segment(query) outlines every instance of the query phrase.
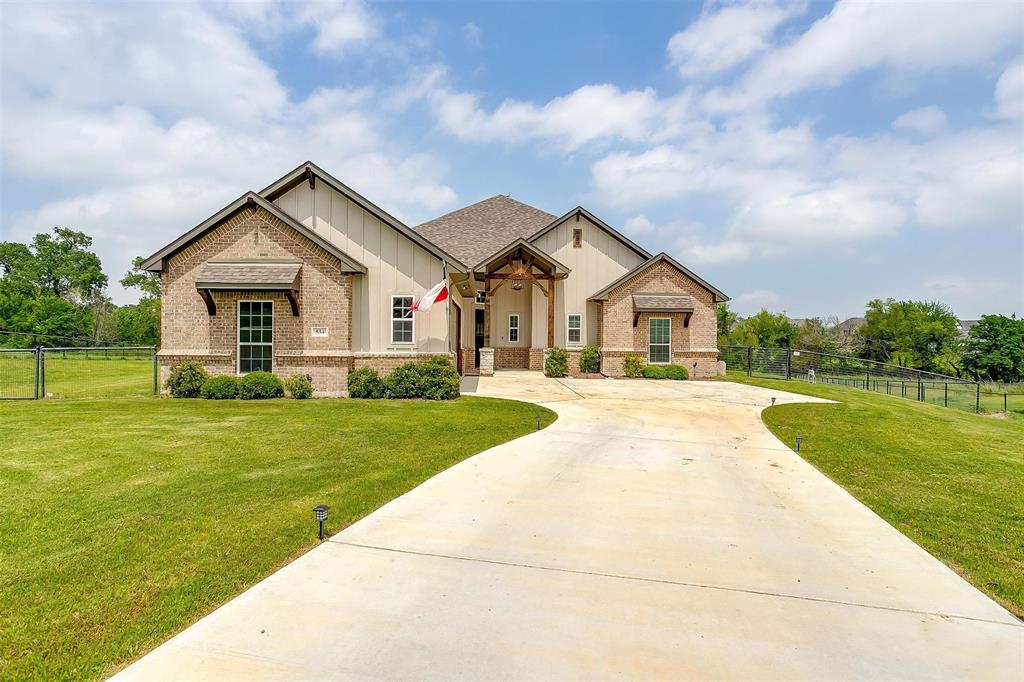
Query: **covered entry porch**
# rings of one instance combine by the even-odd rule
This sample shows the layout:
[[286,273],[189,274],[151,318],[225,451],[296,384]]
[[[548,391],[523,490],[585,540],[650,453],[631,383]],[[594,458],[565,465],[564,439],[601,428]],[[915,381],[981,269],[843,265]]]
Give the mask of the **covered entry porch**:
[[569,268],[520,238],[483,261],[474,269],[473,277],[477,293],[475,310],[474,359],[479,374],[486,376],[498,369],[542,369],[545,349],[555,346],[555,316],[558,281],[568,277]]

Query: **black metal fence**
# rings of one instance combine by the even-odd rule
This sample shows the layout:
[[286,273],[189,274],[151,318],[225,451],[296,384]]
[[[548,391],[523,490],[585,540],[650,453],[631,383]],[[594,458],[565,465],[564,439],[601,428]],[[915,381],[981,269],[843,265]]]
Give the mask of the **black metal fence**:
[[785,348],[771,348],[740,346],[720,347],[720,358],[726,362],[727,372],[739,372],[751,377],[794,379],[847,386],[954,408],[978,412],[983,411],[981,385],[977,382],[885,363],[847,356],[842,356]]
[[158,371],[155,347],[71,347],[20,349],[0,349],[0,399],[81,398],[100,398],[151,395],[158,393]]

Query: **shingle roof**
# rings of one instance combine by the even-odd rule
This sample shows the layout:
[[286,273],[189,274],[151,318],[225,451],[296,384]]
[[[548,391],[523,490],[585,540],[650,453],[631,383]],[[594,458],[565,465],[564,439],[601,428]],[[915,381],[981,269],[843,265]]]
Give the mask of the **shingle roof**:
[[641,312],[692,312],[694,307],[693,300],[689,295],[654,294],[633,294],[634,311]]
[[504,195],[497,195],[421,224],[415,230],[471,267],[509,243],[520,238],[526,239],[555,220],[555,216]]
[[292,263],[254,260],[255,261],[207,262],[198,274],[196,280],[196,288],[259,289],[292,289],[297,288],[296,284],[302,263]]

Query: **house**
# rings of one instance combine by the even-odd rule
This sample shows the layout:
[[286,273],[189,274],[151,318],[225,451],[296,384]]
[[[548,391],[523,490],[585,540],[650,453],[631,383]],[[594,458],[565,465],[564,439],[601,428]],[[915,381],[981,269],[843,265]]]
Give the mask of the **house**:
[[[571,371],[577,371],[579,351],[587,343],[600,347],[602,373],[620,376],[623,356],[636,352],[648,362],[684,364],[697,378],[725,373],[718,358],[715,308],[728,297],[666,254],[651,254],[580,206],[558,217],[504,196],[496,196],[411,228],[309,161],[258,192],[248,192],[146,259],[141,267],[160,274],[162,285],[162,347],[157,354],[163,378],[183,360],[200,361],[211,374],[242,374],[256,370],[310,375],[318,395],[346,395],[348,372],[365,365],[385,372],[402,363],[447,354],[462,373],[490,374],[498,368],[542,369],[545,349],[557,346],[569,350]],[[413,311],[413,305],[432,285],[447,280],[452,296],[427,311]]]

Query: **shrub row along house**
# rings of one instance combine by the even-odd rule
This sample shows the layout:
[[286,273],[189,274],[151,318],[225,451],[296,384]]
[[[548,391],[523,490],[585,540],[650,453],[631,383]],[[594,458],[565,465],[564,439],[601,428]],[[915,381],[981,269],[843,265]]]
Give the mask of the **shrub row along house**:
[[[579,349],[591,343],[601,349],[601,372],[621,376],[623,356],[635,352],[651,363],[683,363],[694,377],[723,374],[716,343],[716,304],[729,299],[724,294],[664,253],[654,256],[580,206],[559,217],[499,195],[410,228],[309,161],[258,192],[248,192],[142,262],[146,270],[160,273],[162,284],[162,346],[158,353],[163,377],[182,360],[197,360],[212,374],[242,374],[255,370],[309,375],[319,396],[346,396],[348,372],[363,366],[386,371],[402,363],[447,354],[461,373],[489,374],[504,368],[541,370],[545,348],[565,347],[569,352],[571,370],[577,370]],[[452,296],[426,312],[413,312],[413,303],[444,279]]]

